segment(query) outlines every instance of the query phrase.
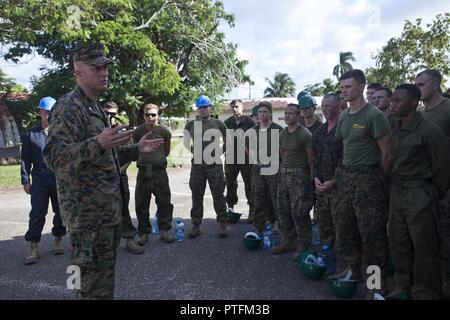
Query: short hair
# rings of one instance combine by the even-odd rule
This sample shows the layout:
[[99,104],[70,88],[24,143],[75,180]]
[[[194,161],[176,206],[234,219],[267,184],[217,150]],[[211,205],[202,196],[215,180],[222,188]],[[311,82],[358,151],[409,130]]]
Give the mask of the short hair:
[[339,81],[347,79],[354,78],[358,83],[366,85],[366,78],[363,71],[358,69],[354,69],[344,73],[339,79]]
[[270,102],[266,101],[264,101],[260,102],[257,106],[258,106],[258,111],[261,107],[265,107],[268,108],[271,113],[272,113],[272,104]]
[[421,92],[419,88],[416,85],[412,84],[401,84],[394,89],[397,90],[403,90],[407,91],[409,97],[417,100],[417,105],[420,100],[421,96]]
[[159,106],[155,104],[149,103],[144,105],[144,110],[147,109],[157,109],[159,113]]
[[242,100],[238,99],[235,99],[230,102],[230,106],[239,105],[243,106],[243,104]]
[[421,72],[416,76],[418,77],[424,75],[426,75],[435,80],[439,85],[440,87],[442,80],[442,76],[440,72],[438,70],[434,69],[428,69],[426,70]]
[[300,106],[298,104],[292,103],[290,103],[286,105],[286,109],[289,107],[294,107],[299,114],[301,110],[300,111]]
[[379,83],[375,83],[377,82],[373,83],[370,83],[367,87],[367,89],[370,89],[376,91],[381,88],[383,88],[383,85]]
[[392,90],[389,90],[391,89],[384,87],[382,87],[375,90],[376,91],[385,91],[389,98],[392,96]]
[[325,95],[324,96],[322,100],[323,102],[323,99],[328,98],[334,98],[337,104],[340,104],[341,103],[341,99],[339,94],[335,93],[329,93]]
[[118,105],[113,101],[108,101],[103,105],[103,109],[112,109],[110,108],[118,109]]

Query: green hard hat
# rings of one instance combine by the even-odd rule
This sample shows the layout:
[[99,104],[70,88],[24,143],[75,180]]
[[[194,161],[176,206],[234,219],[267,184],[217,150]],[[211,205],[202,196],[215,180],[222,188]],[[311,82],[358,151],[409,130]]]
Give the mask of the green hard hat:
[[315,100],[307,90],[303,90],[298,94],[297,99],[299,106],[300,109],[306,109],[310,107],[316,106],[317,104]]

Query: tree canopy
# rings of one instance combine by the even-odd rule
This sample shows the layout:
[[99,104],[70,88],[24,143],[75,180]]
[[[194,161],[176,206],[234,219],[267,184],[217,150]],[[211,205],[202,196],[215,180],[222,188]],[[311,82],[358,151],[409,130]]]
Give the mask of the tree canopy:
[[356,61],[352,52],[340,52],[339,55],[339,64],[334,67],[333,70],[333,75],[336,76],[337,80],[339,80],[340,76],[346,72],[352,70],[353,70],[353,66],[351,65],[349,61]]
[[405,82],[413,82],[417,73],[427,69],[438,69],[444,77],[450,76],[450,13],[436,15],[432,23],[426,24],[426,28],[422,28],[422,19],[416,19],[415,23],[406,20],[402,34],[398,37],[391,38],[385,46],[373,57],[376,62],[376,67],[367,69],[366,74],[369,82],[378,82],[383,84],[388,87],[393,88],[398,85]]
[[236,53],[237,45],[225,42],[225,36],[219,29],[220,23],[227,23],[230,27],[234,27],[234,16],[225,12],[222,1],[198,0],[194,1],[176,0],[53,0],[40,1],[35,0],[10,0],[0,2],[0,43],[7,48],[3,58],[15,62],[26,54],[36,53],[54,62],[56,68],[47,71],[41,78],[32,80],[34,94],[59,96],[68,91],[73,84],[73,70],[71,52],[77,45],[97,41],[104,44],[108,56],[116,62],[109,68],[110,84],[104,98],[116,101],[122,110],[126,111],[135,122],[138,117],[138,109],[146,102],[169,105],[164,111],[167,115],[184,115],[191,107],[196,96],[200,94],[206,94],[215,99],[234,87],[250,79],[243,71],[247,62],[238,59]]
[[276,72],[273,81],[267,78],[265,79],[270,85],[264,91],[264,97],[291,97],[295,95],[295,91],[296,85],[292,78],[286,73]]

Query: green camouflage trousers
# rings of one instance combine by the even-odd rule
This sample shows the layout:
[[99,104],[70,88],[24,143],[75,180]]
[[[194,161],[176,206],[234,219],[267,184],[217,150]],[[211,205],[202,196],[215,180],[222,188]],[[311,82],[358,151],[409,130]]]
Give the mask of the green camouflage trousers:
[[337,215],[334,201],[337,194],[336,186],[329,193],[325,193],[316,191],[315,196],[314,218],[319,230],[320,238],[321,242],[328,245],[331,250],[335,249],[335,244],[337,221]]
[[72,264],[80,267],[80,282],[81,288],[75,292],[78,299],[114,299],[114,292],[116,249],[120,242],[122,226],[118,225],[109,227],[104,227],[95,232],[88,232],[78,231],[70,233],[71,259]]
[[278,220],[277,207],[278,185],[278,173],[273,175],[261,175],[260,172],[261,167],[257,165],[252,165],[252,184],[251,184],[254,209],[254,217],[253,224],[260,234],[263,230],[267,221],[273,223]]
[[171,203],[171,194],[168,176],[165,168],[156,168],[150,165],[139,167],[136,184],[135,195],[136,214],[138,219],[138,231],[140,235],[145,234],[149,234],[152,232],[149,214],[152,193],[155,195],[155,202],[157,206],[157,217],[158,225],[161,230],[170,230],[173,217],[173,206]]
[[391,186],[388,231],[391,257],[395,270],[395,281],[400,288],[410,289],[414,299],[439,299],[441,288],[439,269],[440,264],[438,230],[438,202],[437,191],[433,185],[419,180],[415,180],[400,184],[394,183]]
[[280,226],[281,236],[282,242],[297,242],[305,248],[309,247],[311,242],[311,222],[310,211],[312,208],[312,191],[309,171],[306,169],[289,169],[281,168],[279,172],[278,187],[278,215]]
[[125,239],[131,239],[135,237],[137,233],[137,231],[132,222],[129,210],[130,193],[129,188],[128,177],[126,173],[122,173],[121,176],[122,181],[123,185],[123,197],[124,207],[122,213],[122,237]]
[[228,217],[226,212],[227,208],[224,195],[225,185],[225,180],[223,166],[215,164],[211,165],[193,164],[192,163],[189,183],[190,189],[192,192],[192,204],[191,215],[192,223],[198,225],[202,223],[204,206],[203,205],[204,195],[206,187],[206,182],[208,182],[213,199],[214,209],[216,213],[218,222],[228,222]]
[[441,271],[442,281],[446,282],[450,281],[450,189],[440,204],[440,226],[441,262]]
[[387,222],[388,216],[386,204],[387,199],[384,188],[384,177],[380,168],[352,172],[345,169],[340,170],[340,175],[337,180],[337,186],[336,209],[338,224],[337,223],[336,243],[337,265],[344,267],[352,267],[353,270],[360,270],[362,265],[361,256],[362,248],[364,248],[367,261],[363,261],[369,265],[376,265],[385,270],[388,253],[387,226]]

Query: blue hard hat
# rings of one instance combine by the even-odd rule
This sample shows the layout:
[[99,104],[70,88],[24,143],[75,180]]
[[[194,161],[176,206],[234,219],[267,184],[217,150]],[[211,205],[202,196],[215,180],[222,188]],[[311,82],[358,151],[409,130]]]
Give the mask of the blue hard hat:
[[56,100],[54,98],[50,97],[45,97],[40,100],[38,108],[48,111],[50,111],[55,103],[56,103]]
[[199,107],[212,106],[212,102],[210,98],[206,96],[202,95],[201,96],[200,95],[196,101],[196,104],[195,104],[197,108]]

